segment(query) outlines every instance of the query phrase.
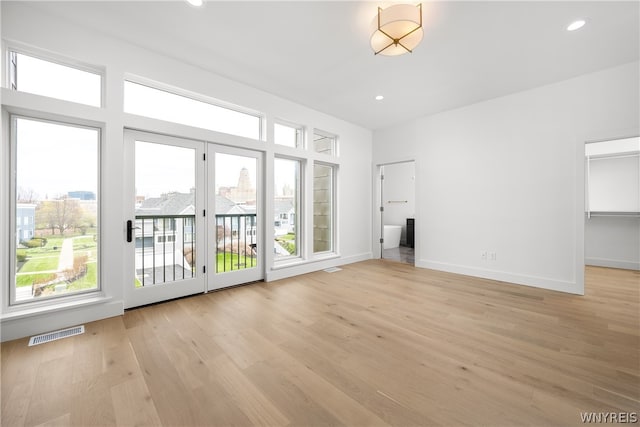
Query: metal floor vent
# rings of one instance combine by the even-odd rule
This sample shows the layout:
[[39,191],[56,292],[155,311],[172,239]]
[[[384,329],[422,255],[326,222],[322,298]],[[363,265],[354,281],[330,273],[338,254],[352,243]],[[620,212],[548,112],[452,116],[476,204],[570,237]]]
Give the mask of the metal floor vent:
[[342,269],[337,267],[331,267],[323,270],[328,273],[333,273],[339,271],[343,270]]
[[85,332],[84,325],[74,327],[39,335],[30,338],[28,346],[33,346],[53,341],[60,339],[82,334]]

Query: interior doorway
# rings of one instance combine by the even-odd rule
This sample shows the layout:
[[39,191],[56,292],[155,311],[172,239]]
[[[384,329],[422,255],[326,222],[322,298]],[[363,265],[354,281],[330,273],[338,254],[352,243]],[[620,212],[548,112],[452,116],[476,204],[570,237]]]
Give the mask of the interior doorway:
[[635,270],[640,270],[640,137],[634,136],[585,143],[585,237],[584,242],[585,264],[591,266]]
[[379,165],[380,195],[380,258],[415,265],[415,212],[416,208],[415,187],[415,161],[410,161]]

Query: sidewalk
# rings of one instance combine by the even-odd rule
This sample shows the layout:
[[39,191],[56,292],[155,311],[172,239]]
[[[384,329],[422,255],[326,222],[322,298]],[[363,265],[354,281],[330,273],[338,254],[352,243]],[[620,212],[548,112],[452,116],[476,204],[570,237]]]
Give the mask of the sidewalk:
[[73,267],[74,257],[73,240],[72,238],[68,238],[63,241],[59,258],[58,268],[58,272],[74,268]]

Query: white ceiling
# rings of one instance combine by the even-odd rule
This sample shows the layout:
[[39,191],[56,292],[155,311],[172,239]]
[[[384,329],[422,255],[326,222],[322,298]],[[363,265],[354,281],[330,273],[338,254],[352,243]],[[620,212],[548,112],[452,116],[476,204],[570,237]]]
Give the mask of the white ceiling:
[[[52,13],[138,45],[199,66],[241,82],[371,129],[382,128],[399,122],[501,96],[637,60],[640,55],[640,1],[615,2],[611,1],[526,2],[444,1],[423,3],[425,37],[414,53],[396,57],[374,56],[368,44],[370,23],[379,5],[388,6],[389,2],[303,1],[274,2],[208,1],[202,8],[195,8],[183,1],[117,1],[55,2],[33,4]],[[579,18],[587,20],[587,25],[574,33],[565,30],[568,24]],[[373,100],[379,94],[386,96],[382,102]]]

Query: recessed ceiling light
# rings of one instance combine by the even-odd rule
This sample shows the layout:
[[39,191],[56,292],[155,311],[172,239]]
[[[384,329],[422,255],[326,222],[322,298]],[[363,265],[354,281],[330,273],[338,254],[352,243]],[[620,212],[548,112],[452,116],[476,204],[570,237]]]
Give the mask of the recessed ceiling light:
[[581,28],[585,25],[586,22],[583,20],[578,20],[573,22],[567,27],[567,31],[573,31],[577,30]]
[[194,6],[198,7],[203,5],[203,0],[187,0],[188,3]]
[[384,96],[380,95],[378,95],[374,98],[379,101],[384,99]]

